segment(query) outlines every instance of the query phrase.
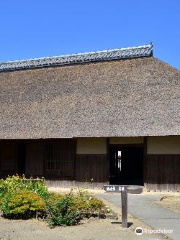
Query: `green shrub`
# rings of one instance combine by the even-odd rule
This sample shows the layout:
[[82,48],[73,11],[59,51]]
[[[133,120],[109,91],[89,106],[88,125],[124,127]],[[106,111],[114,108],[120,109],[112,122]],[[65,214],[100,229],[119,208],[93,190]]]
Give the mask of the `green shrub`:
[[90,195],[89,195],[87,191],[83,191],[82,189],[78,189],[78,192],[74,194],[72,192],[69,194],[73,195],[73,199],[74,203],[73,208],[77,209],[82,212],[82,211],[85,212],[85,211],[90,212],[101,211],[101,209],[105,207],[102,201]]
[[[51,226],[62,225],[74,225],[79,222],[80,218],[80,215],[78,211],[71,208],[74,206],[73,197],[74,196],[69,195],[65,195],[62,199],[53,204],[52,205],[51,201],[47,201],[46,204],[49,212],[49,216],[48,221],[49,222]],[[56,196],[57,198],[57,195]]]
[[47,197],[46,200],[48,200],[48,204],[50,204],[54,206],[60,201],[63,199],[63,196],[57,193],[49,193],[48,199]]
[[99,200],[94,197],[90,196],[86,191],[79,189],[75,191],[71,190],[69,194],[64,196],[56,193],[49,193],[45,184],[44,179],[39,179],[35,181],[31,179],[26,179],[25,176],[20,177],[17,175],[15,176],[9,177],[4,180],[0,180],[0,208],[3,213],[4,217],[16,219],[20,218],[25,219],[38,216],[39,217],[46,217],[51,226],[62,225],[74,225],[78,223],[82,218],[93,216],[97,216],[101,213],[107,212],[105,207],[103,203]]
[[[63,196],[56,194],[52,195],[49,200],[46,203],[48,210],[49,214],[48,215],[48,221],[52,226],[61,225],[74,225],[78,223],[82,218],[87,217],[94,216],[98,216],[101,211],[104,213],[105,206],[104,206],[103,202],[95,198],[96,197],[89,196],[87,192],[81,190],[76,193],[70,192],[70,194]],[[51,198],[52,197],[53,200],[53,204]]]
[[94,197],[90,197],[89,200],[88,205],[88,209],[89,209],[94,212],[94,211],[98,211],[102,210],[103,207],[104,209],[104,205],[102,201],[98,199],[97,199]]
[[[17,195],[15,194],[21,190],[28,190],[32,191],[43,198],[44,199],[48,198],[49,196],[49,194],[45,185],[45,182],[43,178],[41,179],[36,179],[36,181],[35,181],[31,179],[26,179],[24,175],[21,177],[17,175],[13,175],[15,176],[7,177],[5,180],[1,179],[0,182],[0,207],[1,209],[1,205],[5,202],[3,201],[7,201],[8,197],[12,195],[12,194]],[[17,217],[19,217],[18,215]]]
[[7,192],[7,187],[4,180],[2,178],[0,181],[0,200]]
[[23,189],[25,190],[20,190],[15,192],[9,193],[6,194],[3,201],[1,208],[4,217],[9,218],[13,218],[18,219],[20,218],[25,219],[33,217],[41,216],[45,215],[46,211],[46,206],[42,198],[32,191],[31,190]]
[[[13,193],[11,192],[16,192],[17,190],[21,190],[26,189],[31,190],[38,194],[40,196],[45,197],[43,198],[47,197],[48,193],[47,186],[46,188],[44,179],[40,179],[38,178],[35,180],[31,179],[26,179],[24,175],[21,177],[17,175],[12,175],[14,176],[8,177],[4,180],[1,180],[3,186],[2,193],[4,188],[5,188],[5,191],[8,192]],[[0,190],[1,192],[1,187]]]

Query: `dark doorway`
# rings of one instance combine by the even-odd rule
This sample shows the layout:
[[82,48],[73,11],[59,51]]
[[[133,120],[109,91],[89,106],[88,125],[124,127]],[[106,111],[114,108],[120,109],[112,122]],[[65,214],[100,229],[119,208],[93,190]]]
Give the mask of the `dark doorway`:
[[110,148],[110,184],[131,185],[143,185],[143,147],[135,146],[123,146],[121,147],[113,146],[111,147]]
[[26,158],[26,144],[24,143],[19,143],[18,146],[18,174],[20,175],[25,174]]

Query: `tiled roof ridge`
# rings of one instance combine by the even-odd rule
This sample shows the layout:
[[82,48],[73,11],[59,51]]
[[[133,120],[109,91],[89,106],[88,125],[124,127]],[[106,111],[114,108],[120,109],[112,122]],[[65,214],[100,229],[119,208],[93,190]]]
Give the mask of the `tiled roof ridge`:
[[0,72],[5,71],[11,71],[16,70],[29,69],[47,67],[58,66],[75,64],[82,63],[95,62],[113,60],[128,59],[142,57],[148,57],[153,55],[153,47],[152,43],[147,45],[139,46],[135,47],[131,47],[116,49],[107,50],[92,52],[79,53],[75,54],[67,55],[63,55],[50,57],[38,58],[22,60],[18,60],[5,62],[0,62]]

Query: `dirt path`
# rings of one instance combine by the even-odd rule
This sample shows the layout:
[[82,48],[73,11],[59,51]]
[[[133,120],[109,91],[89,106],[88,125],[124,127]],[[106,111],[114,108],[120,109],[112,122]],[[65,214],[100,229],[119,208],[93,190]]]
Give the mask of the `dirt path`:
[[[145,239],[145,235],[137,236],[132,229],[123,230],[119,225],[111,224],[109,219],[102,220],[92,219],[89,220],[80,225],[76,226],[66,227],[57,227],[53,229],[49,228],[46,223],[36,220],[28,220],[24,221],[16,220],[7,220],[0,218],[0,237],[9,238],[13,240],[103,240],[132,240]],[[159,238],[162,239],[164,238]]]

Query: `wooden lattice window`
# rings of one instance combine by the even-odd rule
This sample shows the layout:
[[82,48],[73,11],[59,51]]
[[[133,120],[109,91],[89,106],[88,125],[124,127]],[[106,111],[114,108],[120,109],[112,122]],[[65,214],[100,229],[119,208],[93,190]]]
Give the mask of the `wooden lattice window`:
[[48,141],[45,145],[45,174],[54,177],[52,176],[57,176],[61,178],[72,178],[73,180],[75,173],[75,160],[76,148],[76,144],[74,140],[59,140],[57,141]]

